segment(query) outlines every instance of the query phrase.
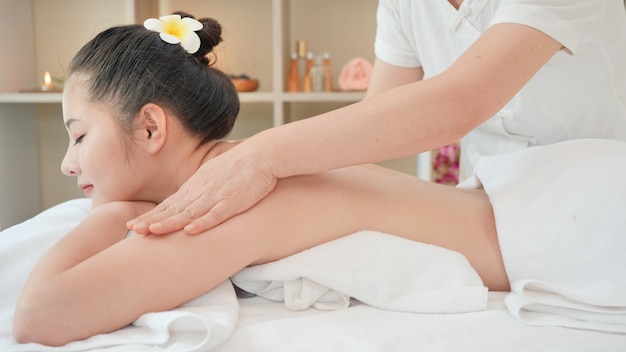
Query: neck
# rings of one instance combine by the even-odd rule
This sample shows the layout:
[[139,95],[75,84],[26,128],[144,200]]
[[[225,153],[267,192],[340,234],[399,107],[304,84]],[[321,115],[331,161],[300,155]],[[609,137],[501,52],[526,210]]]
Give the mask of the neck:
[[160,162],[156,163],[156,171],[161,182],[152,183],[147,185],[155,192],[149,199],[158,204],[177,191],[198,169],[201,165],[212,158],[211,151],[217,143],[217,141],[212,141],[199,146],[193,137],[188,139],[181,139],[180,142],[169,146],[165,149],[160,157]]
[[449,0],[449,3],[458,10],[460,6],[463,1],[464,0]]

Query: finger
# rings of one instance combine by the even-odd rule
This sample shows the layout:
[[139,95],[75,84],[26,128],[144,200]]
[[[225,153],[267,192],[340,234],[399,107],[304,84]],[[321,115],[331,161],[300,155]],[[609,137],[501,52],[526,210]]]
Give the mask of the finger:
[[[152,210],[130,221],[127,225],[130,229],[138,233],[145,234],[151,233],[160,234],[163,232],[153,233],[151,228],[154,224],[159,223],[173,217],[177,216],[183,209],[187,209],[195,200],[190,197],[189,193],[183,188],[159,204]],[[183,225],[176,229],[170,229],[169,232],[182,229]],[[181,197],[180,194],[184,194]]]
[[199,197],[199,199],[182,210],[170,215],[169,217],[153,223],[149,227],[149,232],[156,234],[165,234],[182,229],[193,221],[202,214],[206,213],[214,203],[207,200],[202,201]]
[[145,213],[140,215],[133,219],[127,222],[127,227],[132,228],[141,223],[150,223],[161,220],[174,214],[167,212],[175,212],[178,206],[174,205],[177,201],[170,201],[168,198],[151,210]]
[[223,200],[218,203],[208,212],[194,220],[184,227],[184,231],[191,235],[197,234],[210,229],[218,225],[236,215],[246,210],[244,209],[237,211],[235,207],[231,206],[232,203],[227,200]]
[[[146,213],[141,217],[140,221],[133,223],[129,228],[137,233],[142,234],[161,234],[161,232],[154,232],[150,229],[155,223],[159,223],[169,218],[177,216],[180,212],[178,205],[175,204],[163,209],[159,212],[155,214],[150,214]],[[179,229],[183,228],[181,226]]]

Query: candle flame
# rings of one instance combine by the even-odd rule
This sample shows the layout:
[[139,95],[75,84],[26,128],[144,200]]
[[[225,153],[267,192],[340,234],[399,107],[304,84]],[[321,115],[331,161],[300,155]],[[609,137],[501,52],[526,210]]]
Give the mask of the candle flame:
[[47,87],[51,86],[51,77],[49,72],[47,70],[44,75],[44,83]]

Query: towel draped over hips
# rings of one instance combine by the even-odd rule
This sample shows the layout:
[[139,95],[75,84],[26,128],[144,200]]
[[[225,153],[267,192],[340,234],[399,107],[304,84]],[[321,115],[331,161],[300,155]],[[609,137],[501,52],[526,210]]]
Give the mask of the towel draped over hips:
[[606,277],[626,277],[626,179],[626,142],[611,140],[585,139],[564,142],[548,146],[535,147],[519,152],[481,158],[474,175],[459,186],[466,188],[481,186],[485,189],[493,206],[499,242],[505,266],[510,282],[526,279],[532,279],[550,282],[588,283]]

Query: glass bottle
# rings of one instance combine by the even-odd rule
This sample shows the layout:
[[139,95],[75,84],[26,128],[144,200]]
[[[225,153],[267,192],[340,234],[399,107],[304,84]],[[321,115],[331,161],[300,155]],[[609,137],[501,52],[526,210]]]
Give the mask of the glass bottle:
[[330,60],[330,55],[327,51],[323,55],[323,66],[324,86],[324,90],[329,92],[333,91],[332,70],[331,71]]
[[324,75],[323,64],[322,56],[315,56],[314,64],[311,68],[311,77],[312,87],[311,91],[318,92],[324,91],[325,89]]
[[305,72],[303,80],[303,84],[302,91],[305,92],[310,92],[312,89],[312,83],[311,70],[313,66],[313,58],[314,56],[312,52],[308,52],[306,55],[306,63]]
[[305,40],[296,40],[296,50],[298,61],[298,75],[301,80],[299,85],[301,92],[304,88],[304,84],[303,80],[306,73],[306,64],[307,46]]
[[296,52],[292,52],[290,59],[290,63],[288,75],[287,88],[287,92],[300,92],[300,80],[299,76],[298,57]]

